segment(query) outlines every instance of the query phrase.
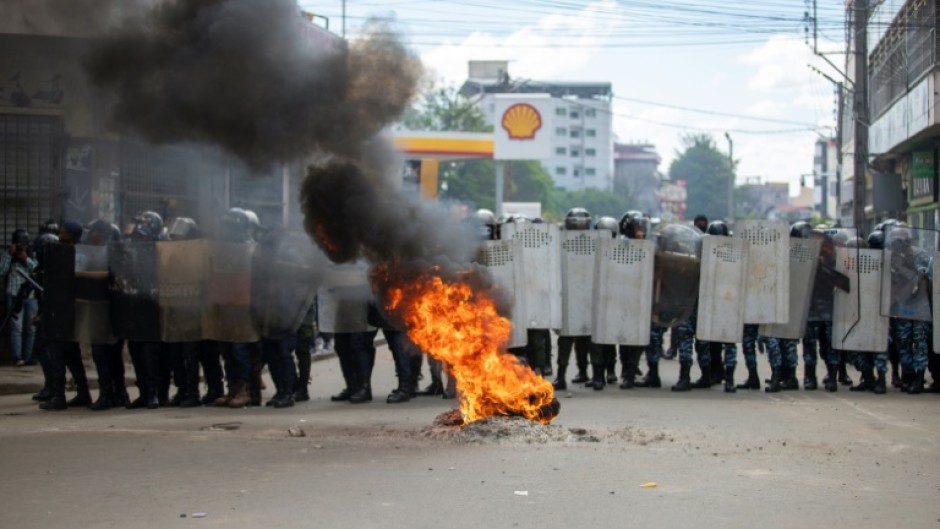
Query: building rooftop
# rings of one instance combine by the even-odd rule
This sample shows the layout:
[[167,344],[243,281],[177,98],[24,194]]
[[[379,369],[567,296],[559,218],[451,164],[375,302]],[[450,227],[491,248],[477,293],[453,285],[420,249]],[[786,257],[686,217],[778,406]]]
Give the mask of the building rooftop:
[[460,90],[460,94],[467,97],[483,94],[518,93],[547,93],[556,98],[571,97],[581,99],[598,99],[609,100],[612,95],[612,84],[608,82],[551,82],[541,81],[505,78],[501,80],[485,79],[469,79],[465,81]]

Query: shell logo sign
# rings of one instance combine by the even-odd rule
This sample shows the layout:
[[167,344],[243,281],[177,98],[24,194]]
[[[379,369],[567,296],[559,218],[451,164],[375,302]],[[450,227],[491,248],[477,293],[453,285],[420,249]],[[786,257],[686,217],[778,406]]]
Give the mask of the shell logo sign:
[[553,100],[549,94],[495,94],[494,99],[495,106],[493,115],[496,119],[494,130],[494,160],[542,160],[551,158],[553,150],[553,135],[548,133],[554,129],[554,117],[558,103]]
[[536,132],[542,128],[542,117],[539,111],[533,106],[527,103],[516,103],[509,107],[503,114],[501,122],[502,128],[507,132],[510,139],[515,140],[529,140],[534,139]]

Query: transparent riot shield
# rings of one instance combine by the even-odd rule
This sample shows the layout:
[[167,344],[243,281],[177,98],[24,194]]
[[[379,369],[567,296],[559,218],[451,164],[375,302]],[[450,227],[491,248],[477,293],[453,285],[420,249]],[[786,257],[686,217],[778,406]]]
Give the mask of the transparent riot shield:
[[594,305],[592,339],[593,343],[644,346],[649,344],[651,321],[655,244],[650,240],[610,239],[605,237],[598,240],[598,248],[595,263]]
[[789,272],[790,276],[789,315],[788,322],[784,324],[760,324],[759,333],[764,336],[786,339],[799,340],[804,337],[819,255],[821,241],[810,239],[791,239]]
[[476,259],[478,263],[487,268],[497,283],[506,292],[510,294],[509,298],[513,300],[511,321],[512,327],[507,348],[523,347],[527,345],[526,308],[526,293],[524,289],[519,287],[523,282],[525,274],[524,263],[521,257],[523,250],[523,241],[518,239],[487,241],[482,243]]
[[258,341],[259,335],[251,311],[251,297],[252,257],[255,245],[251,243],[208,241],[206,306],[203,317],[203,338],[212,340],[235,343],[249,343]]
[[836,270],[846,275],[850,282],[850,293],[835,289],[834,298],[832,347],[839,350],[867,352],[885,352],[888,342],[889,318],[881,315],[879,310],[882,284],[883,251],[879,250],[851,248],[836,248]]
[[350,264],[329,265],[317,294],[318,327],[321,332],[336,333],[351,333],[371,331],[368,321],[368,305],[372,298],[372,294],[368,276],[368,269],[364,261]]
[[194,240],[190,241],[166,241],[157,243],[157,276],[160,294],[159,298],[161,333],[161,341],[169,343],[193,342],[202,340],[204,336],[203,323],[203,314],[206,308],[206,298],[210,241],[206,240]]
[[676,327],[688,319],[695,309],[698,295],[701,266],[701,254],[702,234],[696,228],[680,224],[670,224],[659,231],[656,238],[657,251],[655,258],[652,322],[664,327]]
[[110,244],[108,253],[111,276],[111,321],[114,334],[118,337],[132,341],[149,342],[156,342],[160,340],[160,317],[157,273],[156,242],[116,242]]
[[552,224],[542,223],[519,222],[503,224],[500,237],[504,240],[516,239],[523,241],[522,259],[525,272],[522,281],[526,302],[526,327],[532,329],[561,328],[560,287],[560,248],[558,227]]
[[749,244],[745,240],[718,236],[709,236],[703,238],[702,261],[697,317],[696,338],[700,340],[727,343],[740,343],[743,337],[745,297],[747,281],[748,259]]
[[885,234],[884,266],[882,268],[882,282],[881,315],[908,320],[932,321],[927,268],[929,264],[929,255],[916,245],[911,228],[905,227],[892,227]]
[[265,251],[256,253],[252,271],[252,311],[262,336],[277,336],[293,333],[299,328],[309,308],[315,299],[325,268],[324,257],[315,249],[308,236],[298,233],[287,233],[268,244],[262,246]]
[[108,246],[75,245],[75,296],[74,303],[75,321],[74,336],[76,342],[92,344],[108,344],[116,341],[111,328],[111,321],[108,258]]
[[735,224],[734,237],[748,242],[748,268],[746,273],[745,312],[745,323],[787,323],[789,316],[789,251],[790,241],[788,225],[783,221],[751,220],[742,220]]
[[587,336],[591,335],[594,286],[595,258],[598,241],[598,232],[594,230],[567,230],[562,233],[561,256],[562,271],[561,304],[562,320],[559,336]]

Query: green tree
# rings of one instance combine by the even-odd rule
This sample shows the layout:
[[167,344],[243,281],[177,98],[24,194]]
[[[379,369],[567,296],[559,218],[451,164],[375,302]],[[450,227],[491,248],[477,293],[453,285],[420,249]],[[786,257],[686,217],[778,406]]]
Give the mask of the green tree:
[[677,151],[677,158],[670,164],[669,176],[672,181],[685,180],[687,188],[686,212],[689,217],[702,213],[711,219],[726,218],[728,210],[729,185],[732,181],[734,169],[726,154],[717,149],[714,138],[706,134],[692,134],[682,137],[683,151]]
[[408,130],[446,131],[469,132],[491,132],[494,128],[487,123],[485,116],[470,100],[460,95],[455,87],[443,87],[439,88],[432,86],[423,96],[419,104],[410,108],[403,117],[401,125]]

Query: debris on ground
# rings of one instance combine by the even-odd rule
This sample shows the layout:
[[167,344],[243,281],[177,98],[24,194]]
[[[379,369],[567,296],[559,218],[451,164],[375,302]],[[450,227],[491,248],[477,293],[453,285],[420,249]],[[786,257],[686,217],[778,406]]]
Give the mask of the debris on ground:
[[219,423],[208,426],[201,428],[201,430],[206,431],[227,431],[238,430],[242,424],[241,422],[230,422],[226,423]]
[[291,437],[305,437],[306,433],[303,429],[297,426],[292,426],[288,428],[288,435]]

